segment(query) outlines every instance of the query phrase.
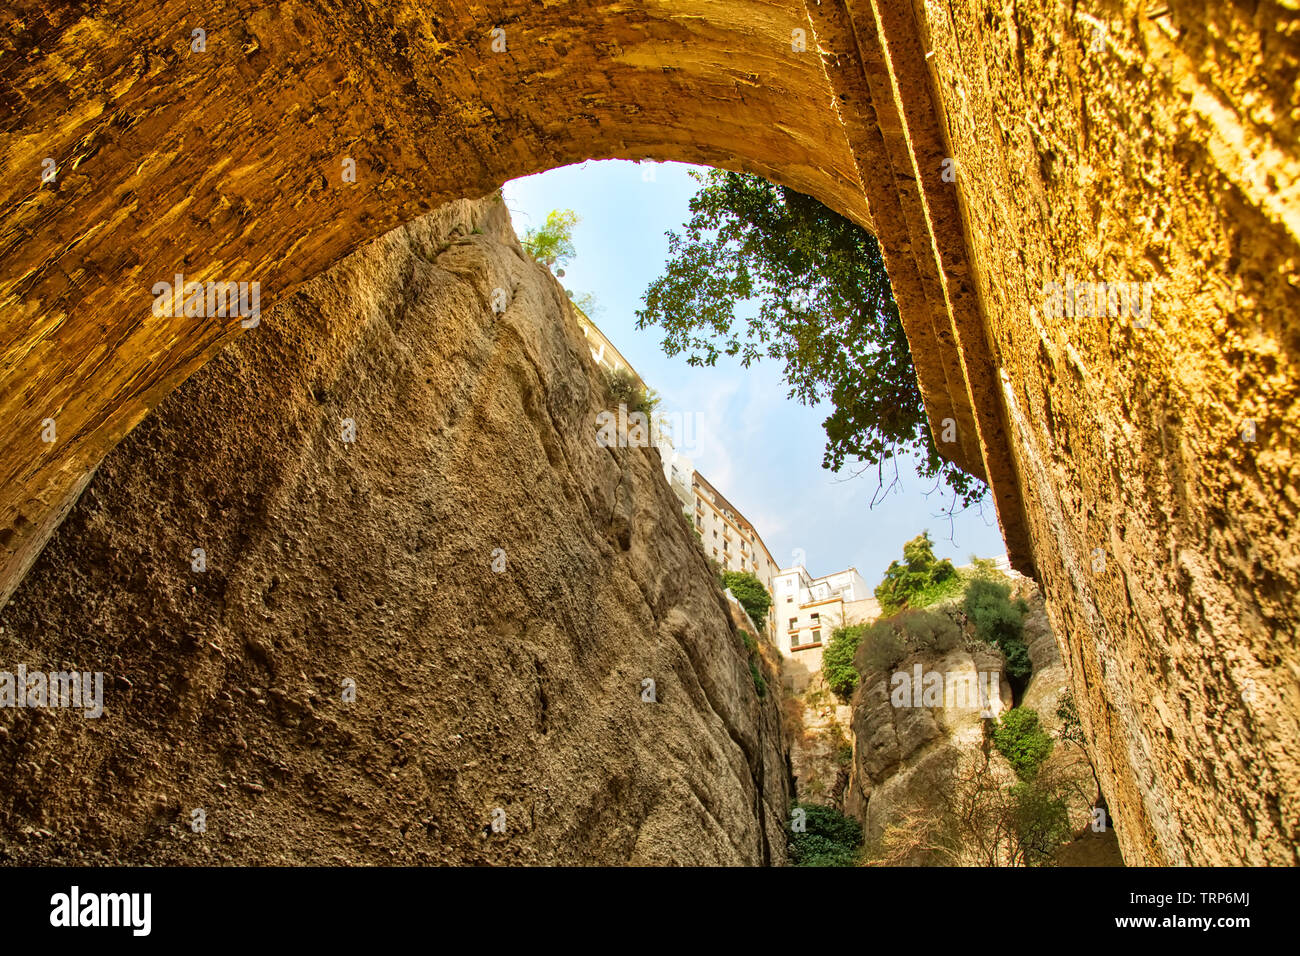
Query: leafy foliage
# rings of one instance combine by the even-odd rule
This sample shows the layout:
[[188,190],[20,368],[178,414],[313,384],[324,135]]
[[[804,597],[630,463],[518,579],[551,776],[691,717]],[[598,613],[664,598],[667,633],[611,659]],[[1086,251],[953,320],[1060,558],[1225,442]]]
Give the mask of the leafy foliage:
[[874,592],[884,614],[889,615],[912,605],[922,593],[934,587],[957,577],[957,573],[950,560],[937,560],[927,531],[907,542],[903,547],[904,562],[892,561]]
[[839,698],[846,699],[851,696],[857,685],[860,676],[853,663],[863,635],[867,630],[867,625],[857,624],[836,627],[823,651],[821,670],[828,686]]
[[787,836],[792,865],[806,867],[855,866],[862,841],[862,830],[857,821],[830,807],[814,804],[796,804],[795,809],[802,809],[805,814],[804,821],[805,829],[802,833],[794,831],[792,822],[787,824]]
[[827,731],[827,735],[831,743],[835,761],[837,765],[847,770],[851,768],[853,759],[853,745],[845,735],[839,723],[832,723]]
[[724,588],[729,588],[756,625],[761,627],[772,603],[772,597],[758,578],[750,571],[726,571],[721,574],[721,582]]
[[966,580],[962,575],[962,571],[957,571],[954,575],[924,586],[911,597],[908,602],[908,607],[916,609],[926,608],[962,594],[967,584]]
[[977,576],[968,585],[964,599],[963,610],[975,629],[976,638],[997,646],[1004,656],[1008,675],[1015,679],[1028,677],[1032,670],[1027,644],[1023,638],[1024,618],[1029,606],[1022,599],[1015,602],[1010,601],[1010,585],[1004,581],[985,576]]
[[[691,218],[682,233],[668,232],[670,263],[644,294],[645,309],[638,311],[638,328],[659,324],[664,330],[663,349],[670,356],[685,353],[690,366],[713,366],[721,355],[738,356],[744,368],[764,357],[782,362],[790,396],[809,406],[828,399],[834,409],[823,425],[828,439],[822,466],[837,472],[851,458],[875,468],[884,489],[884,467],[903,455],[913,457],[920,475],[946,483],[963,507],[982,498],[986,486],[940,458],[930,432],[910,352],[878,244],[872,235],[810,197],[752,175],[713,170],[696,176],[702,186],[690,202]],[[741,320],[736,313],[737,304],[758,301],[757,314]]]
[[1003,577],[1002,573],[998,570],[996,563],[992,558],[981,558],[971,554],[971,573],[972,577],[999,579]]
[[1032,780],[1043,762],[1051,752],[1054,740],[1041,726],[1036,712],[1031,709],[1021,706],[1012,709],[1002,716],[993,735],[994,743],[1019,776],[1025,780]]
[[572,236],[574,229],[581,219],[573,210],[553,210],[548,214],[543,227],[526,229],[521,244],[526,252],[534,259],[550,268],[568,263],[576,254]]

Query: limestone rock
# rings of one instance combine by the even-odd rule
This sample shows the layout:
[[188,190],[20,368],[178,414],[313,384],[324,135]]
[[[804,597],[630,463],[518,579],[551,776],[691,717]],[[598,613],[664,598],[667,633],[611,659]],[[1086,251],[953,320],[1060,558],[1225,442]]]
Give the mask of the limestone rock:
[[[0,713],[0,762],[33,770],[9,777],[0,793],[0,858],[13,862],[230,863],[519,863],[782,864],[788,792],[777,701],[758,697],[741,641],[652,449],[599,447],[594,422],[608,399],[560,286],[520,250],[499,197],[455,202],[380,239],[302,289],[186,383],[114,451],[2,614],[4,658],[52,668],[65,661],[108,674],[103,718],[7,709]],[[27,844],[16,835],[37,821],[57,836],[53,844]],[[509,294],[504,314],[492,309],[495,289]],[[206,832],[191,829],[193,810],[204,810]],[[194,548],[205,550],[206,569],[193,570]]]

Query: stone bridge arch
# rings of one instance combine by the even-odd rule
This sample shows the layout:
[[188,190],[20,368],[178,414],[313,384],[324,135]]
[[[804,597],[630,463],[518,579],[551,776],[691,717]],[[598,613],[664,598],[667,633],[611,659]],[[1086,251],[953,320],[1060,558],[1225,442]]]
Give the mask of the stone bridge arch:
[[[984,462],[952,335],[946,284],[924,225],[906,143],[887,140],[881,114],[902,125],[873,21],[855,20],[844,4],[779,0],[607,3],[394,4],[370,3],[215,3],[198,15],[185,4],[110,4],[90,16],[25,2],[9,33],[3,240],[0,298],[5,310],[0,413],[12,425],[10,451],[0,459],[0,595],[11,590],[92,467],[167,393],[240,331],[239,321],[151,316],[152,285],[180,274],[197,281],[260,281],[263,311],[366,241],[453,198],[480,195],[510,179],[591,158],[677,160],[755,172],[806,192],[880,234],[918,359],[931,418],[960,424],[953,460],[983,476]],[[1005,515],[1019,514],[1010,470],[999,502]],[[1019,518],[1009,530],[1024,568],[1030,559]],[[56,442],[42,442],[42,423],[53,419]],[[41,181],[46,158],[56,163],[54,182]],[[344,181],[343,161],[355,162],[356,182]],[[939,185],[940,157],[925,164]]]
[[[0,25],[0,499],[0,598],[8,595],[101,459],[162,397],[240,332],[238,320],[153,318],[151,286],[180,272],[192,280],[260,281],[264,310],[363,243],[451,198],[484,193],[508,179],[587,158],[681,160],[755,172],[813,195],[877,233],[904,320],[933,428],[951,417],[959,435],[944,454],[990,482],[1012,562],[1043,582],[1097,768],[1129,862],[1295,863],[1300,834],[1300,781],[1293,750],[1300,733],[1297,477],[1300,256],[1300,36],[1293,11],[1270,0],[1248,10],[1188,1],[942,5],[931,0],[592,0],[409,3],[398,0],[216,0],[199,13],[178,0],[107,0],[85,12],[16,0]],[[1040,289],[1065,277],[1157,283],[1156,320],[1145,330],[1104,316],[1045,317]],[[341,162],[356,159],[357,183],[342,182]],[[49,418],[58,440],[41,441]]]

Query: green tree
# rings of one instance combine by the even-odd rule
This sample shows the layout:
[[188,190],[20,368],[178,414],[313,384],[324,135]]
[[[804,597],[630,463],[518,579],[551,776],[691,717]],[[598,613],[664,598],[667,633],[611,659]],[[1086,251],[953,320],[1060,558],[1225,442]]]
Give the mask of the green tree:
[[990,577],[976,577],[968,584],[963,604],[964,613],[974,626],[976,637],[985,642],[997,646],[1004,656],[1008,675],[1017,680],[1028,677],[1033,670],[1027,646],[1023,638],[1024,618],[1029,606],[1022,599],[1012,603],[1010,596],[1010,585],[1005,581]]
[[1020,782],[1009,789],[1009,814],[1013,839],[1014,860],[1026,866],[1052,865],[1057,849],[1072,836],[1066,800],[1061,794],[1033,783]]
[[[877,498],[897,481],[897,457],[913,457],[919,474],[947,484],[963,508],[984,496],[985,485],[940,458],[929,428],[909,348],[877,241],[870,233],[811,198],[753,175],[713,170],[705,174],[693,173],[702,186],[690,203],[691,218],[681,234],[668,232],[670,259],[664,274],[650,285],[638,316],[638,328],[659,324],[664,330],[663,348],[668,355],[686,354],[689,365],[713,366],[720,355],[737,356],[744,367],[764,357],[782,362],[790,396],[809,406],[828,399],[833,411],[824,423],[827,440],[822,466],[837,472],[850,459],[877,470]],[[736,306],[757,300],[758,314],[740,320]],[[893,465],[893,478],[885,485],[886,465]]]
[[993,734],[994,743],[1019,776],[1025,780],[1032,780],[1037,773],[1039,767],[1051,752],[1054,740],[1042,727],[1037,713],[1032,709],[1021,706],[1007,711],[998,722],[997,727]]
[[860,676],[853,662],[867,625],[858,624],[835,627],[823,652],[821,669],[828,686],[839,698],[846,699],[851,696],[857,685]]
[[761,629],[772,602],[771,596],[758,578],[750,571],[725,571],[720,575],[722,585],[730,590],[757,626]]
[[521,244],[526,252],[536,260],[550,268],[566,264],[577,254],[571,236],[580,218],[573,210],[553,210],[548,214],[543,227],[526,229]]
[[884,614],[892,614],[908,606],[926,589],[956,577],[956,571],[950,560],[937,560],[927,531],[905,544],[903,550],[904,562],[892,561],[874,592]]

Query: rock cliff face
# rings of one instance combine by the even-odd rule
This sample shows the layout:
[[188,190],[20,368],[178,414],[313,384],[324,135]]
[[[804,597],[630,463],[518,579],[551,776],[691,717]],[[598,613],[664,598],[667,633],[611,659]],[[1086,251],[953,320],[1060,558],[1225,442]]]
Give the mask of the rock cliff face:
[[[961,769],[959,764],[980,748],[984,737],[980,707],[966,697],[953,697],[938,706],[921,706],[921,697],[897,707],[891,700],[891,676],[896,672],[911,674],[918,665],[921,673],[956,674],[978,689],[981,674],[995,674],[1002,703],[993,709],[1000,714],[1009,706],[1012,691],[1003,673],[1003,657],[995,650],[977,646],[973,649],[958,648],[943,654],[925,653],[912,655],[887,670],[866,670],[853,696],[851,725],[854,739],[854,769],[845,799],[846,812],[861,819],[868,844],[878,841],[888,824],[909,825],[913,804],[930,805],[936,790],[947,788]],[[931,859],[923,852],[895,862],[952,862]],[[1013,781],[1015,776],[999,766],[1001,776]]]
[[[999,717],[1014,705],[1034,709],[1043,728],[1056,739],[1063,724],[1055,712],[1069,685],[1040,592],[1023,578],[1015,589],[1028,603],[1024,632],[1033,670],[1022,693],[1016,699],[999,650],[971,640],[946,652],[924,650],[886,669],[866,667],[852,700],[853,770],[844,801],[845,810],[863,823],[869,858],[896,865],[1006,865],[1023,863],[1004,828],[1010,818],[1008,789],[1019,781],[1015,772],[986,736],[985,712]],[[1112,819],[1099,834],[1090,829],[1097,783],[1080,743],[1057,738],[1036,779],[1063,803],[1074,839],[1050,854],[1063,865],[1122,865]],[[940,676],[935,702],[915,693],[915,679],[906,684],[914,693],[898,695],[894,674],[915,674]],[[995,679],[999,689],[991,707],[981,708],[984,698],[969,693]],[[952,605],[941,605],[936,609],[958,618]],[[859,665],[866,665],[866,655],[860,650]]]
[[[1092,8],[1037,1],[952,19],[930,17],[925,32],[951,155],[958,160],[966,242],[996,367],[998,396],[1008,418],[1039,580],[1126,861],[1135,865],[1295,865],[1300,858],[1300,644],[1300,513],[1297,402],[1300,397],[1300,192],[1298,41],[1293,6],[1109,2]],[[1100,283],[1151,283],[1150,318],[1119,315],[1108,291],[1100,309],[1088,303]],[[1058,311],[1049,284],[1071,283],[1077,307]]]
[[520,251],[502,202],[458,201],[377,241],[301,290],[187,382],[111,454],[0,617],[0,667],[104,672],[103,715],[96,720],[68,710],[0,709],[0,857],[10,862],[255,863],[783,863],[788,774],[775,694],[759,697],[727,606],[685,524],[653,449],[600,447],[594,417],[609,401],[559,285]]
[[840,701],[828,686],[823,675],[817,671],[800,693],[789,692],[783,703],[790,744],[791,769],[795,779],[796,795],[799,801],[829,806],[843,813],[845,793],[850,779],[852,761],[851,726],[853,709]]

